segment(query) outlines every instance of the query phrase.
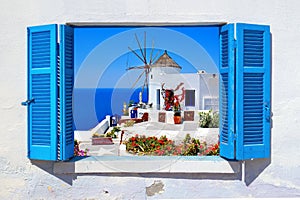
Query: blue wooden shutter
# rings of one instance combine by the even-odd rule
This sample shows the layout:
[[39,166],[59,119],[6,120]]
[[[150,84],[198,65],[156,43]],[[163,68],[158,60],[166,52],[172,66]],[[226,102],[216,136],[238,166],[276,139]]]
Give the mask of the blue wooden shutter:
[[235,64],[234,57],[235,59],[234,38],[234,24],[229,24],[221,27],[220,38],[220,62],[219,67],[220,77],[219,81],[220,101],[220,155],[229,159],[235,159],[235,154],[234,152],[235,148],[234,138],[235,126],[235,103],[234,105],[235,97]]
[[65,25],[60,25],[60,55],[59,78],[60,97],[59,108],[59,159],[64,160],[68,159],[72,157],[74,153],[74,142],[73,119],[72,105],[73,89],[73,81],[74,83],[73,75],[74,71],[73,70],[74,61],[73,57],[74,55],[73,51],[74,47],[74,34],[73,28]]
[[49,160],[57,160],[57,91],[57,25],[47,25],[45,26],[28,27],[28,99],[31,103],[28,106],[28,156],[30,159]]
[[254,158],[266,158],[270,156],[270,75],[270,31],[269,26],[242,24],[237,24],[236,27],[237,50],[236,65],[236,109],[236,131],[237,135],[236,148],[236,160],[242,160]]

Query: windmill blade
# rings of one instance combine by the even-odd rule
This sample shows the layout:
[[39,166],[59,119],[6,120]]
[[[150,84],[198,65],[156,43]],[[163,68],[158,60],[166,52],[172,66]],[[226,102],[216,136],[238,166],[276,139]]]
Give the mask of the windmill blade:
[[143,52],[141,45],[136,34],[135,33],[135,37],[137,41],[140,51],[144,59],[143,58],[143,63],[146,64],[147,64],[144,53]]
[[151,65],[153,61],[152,59],[154,48],[154,40],[152,40],[152,47],[150,55],[150,64],[148,65]]
[[129,71],[127,70],[140,69],[145,69],[145,66],[133,66],[135,67],[130,67],[125,70]]
[[132,51],[144,64],[144,59],[139,56],[134,50],[129,47],[127,48]]
[[145,64],[147,64],[146,50],[146,32],[144,32],[144,54]]
[[143,75],[145,72],[144,70],[139,76],[138,78],[134,83],[132,87],[133,89],[134,87]]
[[158,56],[159,55],[161,51],[157,51],[153,59],[154,62]]
[[127,54],[126,66],[128,69],[129,61],[129,54]]

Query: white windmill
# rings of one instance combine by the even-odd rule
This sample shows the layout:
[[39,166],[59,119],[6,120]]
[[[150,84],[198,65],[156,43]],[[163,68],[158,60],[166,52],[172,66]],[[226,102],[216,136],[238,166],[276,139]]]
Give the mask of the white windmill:
[[[145,76],[144,81],[141,92],[139,94],[139,104],[143,104],[142,99],[142,95],[144,91],[145,87],[147,91],[147,95],[149,95],[149,75],[151,71],[154,61],[159,54],[159,51],[157,51],[155,56],[153,56],[154,50],[154,41],[152,41],[152,49],[151,49],[149,61],[147,59],[147,55],[146,36],[146,32],[144,32],[144,48],[142,48],[141,44],[136,34],[135,33],[135,38],[137,42],[139,48],[140,49],[136,51],[134,50],[130,47],[128,47],[131,52],[132,52],[142,61],[143,65],[137,66],[128,67],[127,70],[133,70],[140,69],[144,70],[142,72],[135,81],[133,85],[132,86],[133,89],[135,86],[142,77]],[[146,104],[148,103],[147,101]]]

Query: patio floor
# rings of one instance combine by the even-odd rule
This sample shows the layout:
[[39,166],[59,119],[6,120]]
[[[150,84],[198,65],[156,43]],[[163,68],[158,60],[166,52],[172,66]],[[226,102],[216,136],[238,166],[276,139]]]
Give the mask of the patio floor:
[[[219,129],[207,129],[199,128],[197,123],[191,122],[185,122],[179,125],[156,122],[141,122],[143,123],[138,123],[131,127],[125,127],[121,126],[121,128],[124,132],[123,141],[137,134],[140,135],[150,136],[154,136],[158,137],[165,135],[176,143],[180,143],[185,138],[186,134],[190,134],[192,138],[193,137],[200,139],[200,141],[205,141],[209,144],[214,144],[218,142]],[[79,147],[83,150],[87,148],[89,150],[88,155],[93,156],[124,156],[133,155],[126,152],[125,145],[120,145],[120,136],[121,132],[117,133],[118,138],[113,139],[113,144],[99,145],[92,145],[91,139],[93,134],[89,131],[75,131],[75,137],[80,143]]]

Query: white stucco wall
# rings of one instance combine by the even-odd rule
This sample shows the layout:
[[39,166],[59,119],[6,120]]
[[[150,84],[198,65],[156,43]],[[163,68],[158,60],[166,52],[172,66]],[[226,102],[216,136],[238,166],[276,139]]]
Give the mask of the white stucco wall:
[[[182,82],[182,84],[180,87],[177,91],[174,91],[174,95],[178,95],[182,94],[182,89],[184,88],[185,90],[190,89],[192,89],[196,91],[195,98],[196,98],[195,103],[195,109],[199,110],[199,98],[200,78],[198,74],[186,74],[180,73],[182,74],[155,74],[153,75],[153,79],[150,80],[149,95],[149,101],[153,102],[153,107],[156,108],[157,93],[157,89],[162,89],[162,83],[164,83],[164,89],[173,89],[173,90],[179,86]],[[164,103],[164,99],[162,95],[160,93],[159,98],[160,98],[161,110],[163,110]],[[181,103],[182,109],[186,109],[185,108],[184,106],[185,102],[184,99]],[[179,98],[181,99],[181,95]]]
[[[185,100],[181,101],[181,106],[183,110],[203,110],[203,102],[204,98],[218,98],[219,94],[219,88],[218,75],[214,74],[209,74],[187,73],[174,73],[168,74],[152,73],[152,77],[149,83],[149,103],[153,103],[153,107],[157,109],[157,89],[161,90],[162,85],[164,82],[164,89],[175,89],[179,84],[184,83],[176,92],[175,90],[175,95],[182,94],[182,87],[185,90],[195,90],[195,106],[191,107],[185,107]],[[164,103],[164,99],[161,94],[159,94],[160,102],[160,109],[163,109]]]
[[[1,93],[0,100],[0,183],[0,199],[7,199],[146,199],[169,198],[234,197],[300,197],[300,161],[299,141],[300,81],[300,71],[298,58],[300,57],[300,25],[299,0],[267,0],[263,1],[255,0],[250,1],[242,0],[207,1],[191,0],[184,1],[174,0],[149,1],[133,0],[118,1],[114,0],[105,0],[77,1],[65,0],[39,1],[35,0],[19,1],[15,0],[7,1],[1,0],[0,15],[1,21],[0,36],[0,89]],[[20,102],[26,100],[26,27],[32,25],[72,22],[93,22],[233,22],[240,22],[270,24],[272,34],[272,104],[273,108],[272,155],[270,160],[261,160],[247,161],[245,167],[245,177],[241,181],[236,176],[209,174],[199,174],[195,175],[187,174],[140,174],[114,175],[110,174],[78,175],[52,175],[52,164],[47,162],[31,162],[26,157],[27,152],[26,119],[26,108],[20,106]]]

